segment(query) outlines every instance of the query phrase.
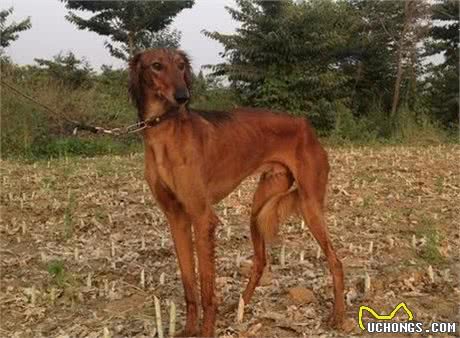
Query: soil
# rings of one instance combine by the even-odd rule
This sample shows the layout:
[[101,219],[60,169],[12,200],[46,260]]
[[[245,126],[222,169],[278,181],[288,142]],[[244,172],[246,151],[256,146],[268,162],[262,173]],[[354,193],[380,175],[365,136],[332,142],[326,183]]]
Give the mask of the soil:
[[[458,308],[460,291],[459,231],[460,195],[459,169],[460,147],[453,145],[425,147],[386,146],[328,148],[332,168],[328,193],[327,219],[332,240],[345,269],[347,310],[347,323],[342,331],[333,330],[326,324],[332,305],[331,277],[324,256],[304,225],[297,219],[291,219],[281,227],[279,238],[269,249],[270,265],[251,303],[246,305],[242,322],[237,322],[237,310],[228,305],[237,304],[249,276],[252,252],[248,223],[251,201],[257,178],[252,176],[215,208],[222,222],[217,233],[218,298],[221,304],[216,333],[223,337],[343,337],[351,335],[366,335],[357,325],[359,306],[365,305],[382,314],[389,314],[398,303],[405,302],[418,322],[459,322]],[[158,334],[154,303],[157,296],[161,306],[162,324],[166,337],[169,331],[171,303],[176,307],[176,331],[180,330],[184,320],[184,297],[168,226],[152,198],[144,181],[142,153],[128,156],[106,156],[95,158],[66,158],[32,163],[2,161],[1,221],[0,225],[1,283],[0,289],[1,337],[66,337],[153,336]],[[402,312],[395,320],[407,320]],[[284,265],[279,254],[284,250]]]

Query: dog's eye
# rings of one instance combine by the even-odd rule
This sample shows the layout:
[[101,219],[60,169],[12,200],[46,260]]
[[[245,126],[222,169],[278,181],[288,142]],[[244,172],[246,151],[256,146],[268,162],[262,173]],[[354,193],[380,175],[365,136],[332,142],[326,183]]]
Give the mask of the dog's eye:
[[154,70],[158,71],[162,70],[163,67],[162,64],[158,63],[159,62],[154,62],[154,64],[153,62],[151,66]]
[[179,63],[178,66],[179,70],[184,70],[185,68],[185,63]]

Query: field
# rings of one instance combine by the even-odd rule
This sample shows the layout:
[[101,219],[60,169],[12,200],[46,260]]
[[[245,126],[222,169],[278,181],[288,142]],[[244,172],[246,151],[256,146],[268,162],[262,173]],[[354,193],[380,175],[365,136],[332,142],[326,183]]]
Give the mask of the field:
[[[332,170],[329,188],[327,217],[332,239],[345,267],[348,332],[331,331],[325,322],[332,305],[331,279],[322,253],[300,220],[293,219],[283,226],[278,241],[270,248],[270,271],[266,272],[251,304],[246,306],[242,323],[236,323],[236,311],[227,311],[227,305],[237,302],[246,282],[252,253],[248,224],[251,198],[256,178],[250,178],[216,207],[223,224],[217,233],[218,295],[221,305],[217,323],[219,336],[234,337],[260,336],[271,337],[334,336],[363,335],[356,322],[359,305],[368,305],[384,315],[403,300],[414,314],[416,320],[426,323],[434,321],[459,321],[458,308],[460,293],[459,229],[460,195],[459,170],[460,147],[452,145],[422,147],[389,146],[329,148]],[[143,154],[133,154],[128,156],[105,156],[87,159],[67,158],[31,163],[2,161],[1,222],[1,277],[0,302],[2,318],[0,336],[30,337],[35,336],[153,336],[157,331],[154,301],[157,296],[161,306],[162,321],[166,337],[170,326],[170,309],[173,302],[177,309],[177,332],[183,323],[184,315],[183,293],[171,239],[166,222],[151,197],[143,178]]]

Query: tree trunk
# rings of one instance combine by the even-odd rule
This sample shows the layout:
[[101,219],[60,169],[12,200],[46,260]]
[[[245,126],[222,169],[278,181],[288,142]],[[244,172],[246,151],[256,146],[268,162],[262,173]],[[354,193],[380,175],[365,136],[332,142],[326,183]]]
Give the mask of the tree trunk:
[[417,63],[417,57],[416,42],[415,40],[411,42],[410,51],[410,62],[409,66],[410,76],[409,88],[407,98],[406,100],[409,102],[409,109],[414,110],[416,104],[417,98],[417,69],[416,71]]
[[351,97],[352,108],[355,109],[355,99],[357,86],[362,77],[363,65],[362,61],[359,61],[355,77],[355,81],[354,83],[352,92]]
[[135,51],[134,40],[134,33],[130,31],[129,33],[128,31],[128,43],[129,55],[129,59],[131,59],[134,55]]
[[394,89],[394,92],[390,117],[394,119],[397,111],[399,102],[400,94],[400,89],[402,80],[403,70],[404,48],[406,35],[409,29],[411,18],[411,7],[413,0],[406,0],[404,10],[405,16],[403,28],[398,44],[397,59],[397,71]]

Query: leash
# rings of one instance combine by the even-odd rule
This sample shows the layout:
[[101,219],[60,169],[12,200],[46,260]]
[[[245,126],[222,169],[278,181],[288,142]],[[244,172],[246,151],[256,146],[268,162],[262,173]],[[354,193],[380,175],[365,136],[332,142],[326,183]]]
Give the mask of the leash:
[[64,120],[69,123],[75,126],[73,133],[76,134],[78,129],[89,131],[96,134],[108,134],[118,136],[135,133],[143,130],[149,128],[154,127],[168,118],[172,117],[173,113],[169,111],[162,115],[157,117],[153,117],[148,119],[144,121],[140,121],[134,124],[119,128],[114,128],[110,129],[98,126],[94,126],[68,118],[66,115],[59,114],[53,109],[30,96],[22,92],[8,83],[3,80],[0,80],[1,84],[3,85],[15,93],[45,109],[54,115],[57,116],[61,115]]

